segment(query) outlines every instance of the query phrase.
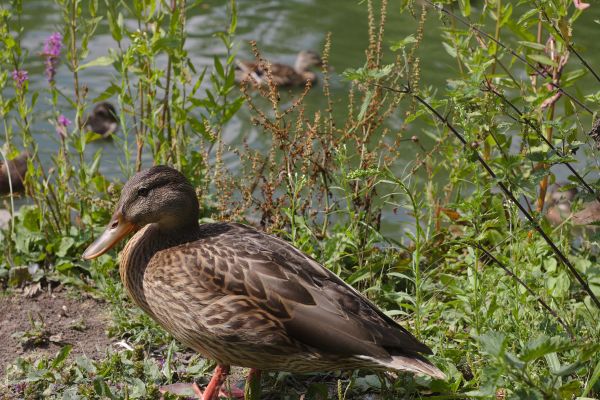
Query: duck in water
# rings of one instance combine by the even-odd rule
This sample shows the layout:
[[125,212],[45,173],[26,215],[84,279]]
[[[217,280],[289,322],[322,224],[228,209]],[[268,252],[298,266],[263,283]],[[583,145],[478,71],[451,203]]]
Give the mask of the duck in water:
[[119,120],[114,106],[108,102],[101,102],[96,105],[91,114],[85,119],[84,127],[90,131],[98,134],[105,138],[107,138],[115,132],[116,132],[119,126]]
[[[298,55],[294,66],[278,63],[271,63],[270,65],[272,80],[276,86],[285,87],[291,87],[304,86],[308,82],[314,84],[317,80],[317,74],[309,69],[313,67],[319,67],[323,65],[322,60],[318,53],[308,50],[303,50]],[[258,86],[267,85],[267,70],[265,65],[256,61],[239,61],[238,59],[235,72],[236,82],[240,83],[244,81],[249,81]]]

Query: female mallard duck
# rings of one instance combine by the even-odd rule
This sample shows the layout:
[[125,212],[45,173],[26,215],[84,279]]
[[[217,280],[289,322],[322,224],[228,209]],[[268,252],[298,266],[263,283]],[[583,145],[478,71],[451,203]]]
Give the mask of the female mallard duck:
[[107,138],[117,130],[119,126],[119,122],[115,108],[110,102],[101,102],[96,105],[90,115],[86,119],[84,126],[86,128],[90,131],[100,134],[103,138]]
[[0,160],[0,195],[4,195],[12,193],[19,193],[23,192],[25,188],[24,183],[25,176],[27,172],[28,165],[29,153],[23,151],[20,155],[6,163]]
[[[272,80],[275,85],[284,87],[303,86],[308,82],[315,83],[317,80],[317,74],[309,69],[312,67],[319,67],[323,65],[321,58],[315,51],[303,50],[298,55],[294,67],[285,64],[277,63],[271,63],[270,65]],[[235,74],[235,79],[238,83],[249,81],[258,86],[266,84],[267,78],[267,72],[265,68],[261,63],[254,61],[239,61],[238,59]]]
[[118,205],[105,231],[83,254],[83,259],[93,259],[105,253],[127,234],[136,231],[125,247],[120,258],[120,275],[128,294],[140,307],[182,343],[207,357],[217,361],[219,365],[204,394],[204,400],[215,400],[230,364],[252,368],[251,374],[258,374],[257,370],[309,372],[362,368],[415,372],[442,379],[444,374],[420,354],[431,354],[431,350],[333,273],[285,241],[238,223],[214,223],[198,225],[199,206],[194,189],[182,174],[168,166],[156,166],[137,174],[124,185]]

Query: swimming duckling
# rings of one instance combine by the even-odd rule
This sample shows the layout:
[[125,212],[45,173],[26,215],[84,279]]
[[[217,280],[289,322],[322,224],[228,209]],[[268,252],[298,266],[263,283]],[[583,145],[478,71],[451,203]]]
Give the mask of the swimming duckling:
[[[298,55],[294,66],[278,63],[270,63],[272,80],[275,85],[283,87],[303,86],[308,82],[315,83],[318,75],[309,68],[322,66],[323,62],[318,53],[308,50],[303,50]],[[235,79],[238,84],[244,81],[249,81],[258,86],[266,84],[267,78],[267,71],[265,66],[256,61],[238,61],[236,63]]]
[[89,114],[83,126],[90,131],[100,134],[103,138],[107,138],[117,130],[119,126],[119,121],[116,110],[112,104],[108,102],[101,102],[96,105],[90,115]]

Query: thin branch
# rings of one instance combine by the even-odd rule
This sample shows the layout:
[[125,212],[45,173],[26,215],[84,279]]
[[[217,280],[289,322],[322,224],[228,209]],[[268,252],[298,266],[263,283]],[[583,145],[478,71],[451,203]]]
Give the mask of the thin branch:
[[[537,74],[545,78],[551,78],[551,76],[545,71],[537,67],[522,56],[486,32],[478,28],[467,20],[453,13],[442,6],[434,3],[430,0],[423,0],[427,3],[439,11],[444,13],[460,22],[476,32],[482,35],[507,51],[516,58],[523,62]],[[560,92],[568,97],[579,106],[592,115],[593,111],[574,96],[567,92],[559,85],[551,80],[548,82],[548,84]]]
[[[564,158],[565,154],[551,143],[542,133],[538,127],[527,118],[523,118],[523,113],[509,100],[502,94],[497,91],[490,85],[489,81],[486,81],[486,89],[498,97],[507,105],[515,111],[520,118],[519,120],[535,131],[536,133],[559,157]],[[600,203],[600,196],[584,179],[574,168],[569,162],[564,161],[560,162],[567,167],[570,171],[585,188],[589,193],[595,196],[596,200]]]
[[517,199],[510,189],[499,179],[490,166],[481,156],[476,150],[471,148],[466,140],[456,128],[450,123],[448,119],[435,110],[430,104],[417,94],[412,92],[411,88],[407,86],[403,89],[397,89],[375,83],[372,84],[384,89],[399,93],[409,94],[430,111],[440,121],[448,128],[463,145],[465,149],[471,149],[478,161],[490,176],[495,180],[502,191],[519,209],[525,216],[534,228],[540,234],[556,255],[580,284],[598,308],[600,308],[600,301],[593,292],[587,282],[568,259],[544,231],[533,217]]
[[557,34],[563,41],[566,45],[569,51],[576,55],[576,56],[580,61],[592,74],[600,83],[600,77],[588,63],[581,56],[575,49],[571,44],[569,40],[567,40],[559,29],[554,22],[550,19],[545,10],[538,2],[537,0],[534,0],[534,3],[545,19],[551,26]]
[[515,274],[505,265],[500,261],[493,255],[483,247],[477,243],[470,243],[483,252],[488,257],[497,264],[500,268],[504,270],[506,274],[510,276],[518,282],[522,286],[533,296],[534,296],[540,305],[548,311],[552,316],[556,318],[558,322],[562,325],[565,330],[574,341],[575,335],[571,329],[561,317],[539,296],[522,280]]

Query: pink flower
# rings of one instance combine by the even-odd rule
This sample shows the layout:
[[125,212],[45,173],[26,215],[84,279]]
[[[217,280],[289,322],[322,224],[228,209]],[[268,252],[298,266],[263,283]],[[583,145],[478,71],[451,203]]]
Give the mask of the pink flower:
[[60,114],[57,120],[59,125],[66,127],[70,125],[71,123],[71,121],[62,114]]
[[24,70],[14,70],[12,73],[12,77],[15,82],[17,89],[22,89],[24,82],[28,80],[28,72]]
[[53,58],[59,57],[62,46],[62,36],[60,32],[54,32],[45,40],[44,44],[44,48],[43,55],[47,57],[55,57]]
[[46,75],[49,83],[53,84],[56,71],[56,65],[58,61],[62,47],[62,35],[58,32],[54,32],[45,40],[44,45],[44,50],[42,54],[45,57]]
[[56,130],[56,131],[62,141],[63,140],[67,138],[67,129],[66,129],[71,123],[71,121],[62,114],[61,113],[57,119]]
[[580,10],[584,10],[591,6],[590,5],[589,3],[585,3],[581,0],[573,0],[573,2],[576,8]]

